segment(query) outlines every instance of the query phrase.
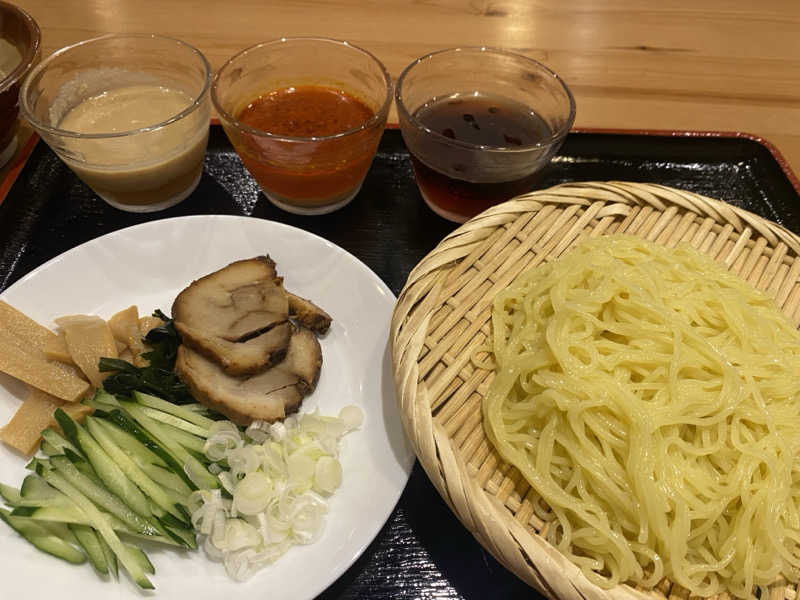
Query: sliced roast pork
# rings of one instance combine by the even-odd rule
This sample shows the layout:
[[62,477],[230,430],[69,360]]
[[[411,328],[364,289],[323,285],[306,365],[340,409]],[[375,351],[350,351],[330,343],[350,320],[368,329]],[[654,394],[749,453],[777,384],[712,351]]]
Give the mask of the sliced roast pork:
[[287,292],[273,262],[267,255],[235,262],[194,282],[179,294],[172,306],[175,327],[182,337],[175,368],[178,375],[197,400],[219,411],[238,424],[248,424],[254,420],[276,421],[297,410],[304,396],[312,392],[318,379],[322,361],[321,347],[315,334],[328,332],[332,318],[311,301]]
[[176,328],[186,345],[215,362],[229,375],[244,375],[258,372],[282,360],[286,353],[293,329],[289,321],[289,300],[273,262],[267,255],[235,262],[194,282],[179,294],[173,304],[172,313]]
[[316,386],[322,362],[321,347],[314,333],[305,327],[294,328],[291,324],[293,331],[286,355],[281,362],[256,374],[237,376],[230,375],[216,362],[184,344],[179,347],[176,364],[176,372],[197,400],[227,416],[232,421],[241,425],[249,424],[254,420],[274,421],[282,419],[287,415],[297,411],[304,396],[312,392]]
[[332,319],[329,314],[309,300],[300,297],[287,291],[290,316],[304,326],[319,334],[325,334],[331,325]]

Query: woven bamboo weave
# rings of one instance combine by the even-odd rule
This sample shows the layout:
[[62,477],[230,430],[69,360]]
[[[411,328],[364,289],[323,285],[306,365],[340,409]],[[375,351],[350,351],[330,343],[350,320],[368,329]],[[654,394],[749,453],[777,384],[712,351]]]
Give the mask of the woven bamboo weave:
[[[399,297],[392,320],[394,375],[404,425],[424,470],[460,521],[497,560],[547,597],[554,599],[663,598],[687,600],[689,592],[665,580],[654,590],[640,590],[624,585],[606,591],[588,582],[578,569],[542,538],[544,524],[534,511],[531,489],[518,471],[503,461],[488,442],[482,426],[481,400],[493,373],[476,367],[470,357],[489,339],[491,302],[496,294],[526,269],[559,256],[583,238],[623,232],[671,247],[683,241],[714,258],[761,290],[768,290],[796,326],[800,320],[800,238],[784,228],[734,206],[685,191],[654,185],[622,182],[566,184],[526,195],[489,209],[454,231],[415,267]],[[774,584],[769,600],[796,600],[796,585]]]

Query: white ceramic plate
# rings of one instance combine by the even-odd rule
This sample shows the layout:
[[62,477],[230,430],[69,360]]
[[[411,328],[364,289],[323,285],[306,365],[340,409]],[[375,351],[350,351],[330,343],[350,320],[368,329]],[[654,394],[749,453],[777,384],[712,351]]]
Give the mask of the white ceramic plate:
[[[166,548],[149,554],[157,572],[152,578],[158,596],[165,598],[217,599],[224,598],[313,598],[341,575],[371,542],[392,511],[408,479],[414,455],[405,438],[394,395],[388,337],[390,320],[395,298],[382,281],[361,262],[332,243],[298,229],[260,219],[225,216],[196,216],[154,221],[103,236],[75,248],[46,263],[8,288],[0,297],[46,326],[54,328],[53,319],[65,314],[88,313],[106,317],[135,303],[143,315],[158,307],[168,313],[175,295],[194,279],[240,259],[267,253],[274,259],[288,289],[321,305],[334,319],[330,332],[322,339],[323,366],[317,390],[301,405],[303,412],[319,408],[322,413],[336,415],[341,407],[354,402],[365,412],[364,427],[343,439],[344,482],[332,498],[323,538],[311,546],[294,547],[277,562],[242,584],[229,579],[221,564],[209,561],[202,551],[180,553]],[[36,598],[53,597],[91,599],[134,598],[143,596],[122,572],[119,583],[99,579],[88,564],[74,567],[39,552],[0,522],[0,578],[3,597]],[[0,373],[0,422],[6,423],[24,396],[25,387]],[[0,444],[0,481],[18,486],[25,476],[24,459]]]

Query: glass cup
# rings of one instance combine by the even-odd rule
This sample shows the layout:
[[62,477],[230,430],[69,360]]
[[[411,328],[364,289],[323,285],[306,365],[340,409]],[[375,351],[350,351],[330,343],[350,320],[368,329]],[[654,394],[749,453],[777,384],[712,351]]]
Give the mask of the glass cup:
[[13,157],[18,145],[18,134],[19,92],[22,81],[39,58],[41,36],[39,27],[33,18],[23,10],[9,3],[0,1],[0,166],[4,165]]
[[358,192],[373,159],[385,125],[391,101],[391,78],[383,65],[370,53],[343,41],[321,38],[282,38],[253,46],[232,57],[217,73],[212,88],[212,100],[231,143],[267,198],[279,208],[296,214],[313,215],[328,213],[345,206]]
[[118,209],[134,212],[152,212],[175,205],[191,194],[199,183],[208,139],[210,116],[209,91],[212,72],[205,57],[191,45],[176,39],[155,35],[111,34],[84,41],[57,51],[31,71],[20,91],[21,112],[51,149],[101,198]]
[[575,118],[575,102],[569,89],[559,76],[540,63],[524,56],[498,49],[479,47],[468,47],[438,51],[418,59],[408,66],[397,81],[395,96],[401,132],[412,159],[417,183],[424,200],[433,211],[450,221],[463,222],[491,206],[533,189],[539,174],[563,142]]

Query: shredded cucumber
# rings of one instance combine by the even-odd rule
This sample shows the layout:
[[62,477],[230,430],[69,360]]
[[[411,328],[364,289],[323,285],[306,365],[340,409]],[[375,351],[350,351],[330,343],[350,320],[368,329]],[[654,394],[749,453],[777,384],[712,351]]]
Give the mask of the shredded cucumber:
[[64,435],[50,428],[43,432],[42,450],[47,457],[34,458],[26,467],[35,472],[24,479],[20,490],[0,483],[0,495],[13,512],[0,508],[0,517],[36,547],[70,562],[79,563],[89,560],[98,573],[117,577],[118,561],[142,589],[153,588],[148,576],[156,571],[147,556],[138,548],[122,541],[118,534],[193,549],[198,545],[195,533],[203,535],[206,553],[224,562],[227,572],[237,580],[246,579],[257,569],[278,559],[293,545],[311,543],[322,534],[328,498],[342,484],[343,472],[338,456],[341,437],[360,426],[363,414],[358,407],[345,407],[337,417],[325,417],[315,413],[289,417],[281,424],[254,423],[245,431],[198,404],[179,406],[147,394],[135,393],[133,400],[100,390],[85,403],[96,410],[81,426],[60,409],[55,417]]

